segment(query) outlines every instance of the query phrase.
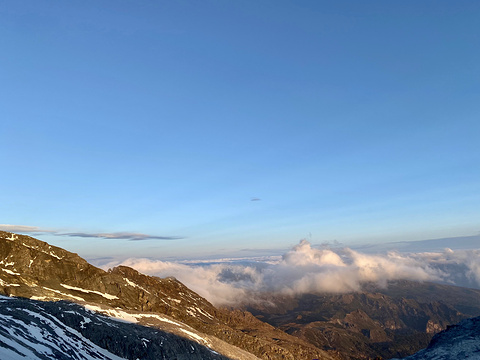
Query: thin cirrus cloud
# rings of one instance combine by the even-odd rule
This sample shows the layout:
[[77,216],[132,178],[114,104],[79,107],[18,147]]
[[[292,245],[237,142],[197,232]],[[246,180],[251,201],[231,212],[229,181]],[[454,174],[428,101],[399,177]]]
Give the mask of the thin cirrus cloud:
[[133,241],[150,240],[176,240],[183,239],[183,237],[175,236],[158,236],[139,233],[122,232],[110,233],[80,233],[66,233],[56,234],[56,235],[76,237],[89,238],[115,239],[121,239]]
[[132,232],[123,232],[101,233],[77,232],[66,233],[57,231],[59,230],[45,229],[34,226],[20,225],[0,224],[0,230],[19,233],[28,234],[50,233],[56,236],[61,236],[104,239],[116,239],[133,241],[152,240],[177,240],[182,239],[185,237],[175,236],[161,236]]
[[43,229],[35,226],[19,225],[4,224],[0,224],[0,230],[10,232],[27,233],[31,234],[38,233],[56,233],[56,231],[55,230],[47,229]]

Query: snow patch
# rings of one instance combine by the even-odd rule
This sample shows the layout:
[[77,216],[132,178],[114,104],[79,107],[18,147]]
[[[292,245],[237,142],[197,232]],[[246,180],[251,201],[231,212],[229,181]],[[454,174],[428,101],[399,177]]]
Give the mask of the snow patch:
[[6,266],[12,266],[16,263],[13,262],[5,263],[3,259],[1,262],[0,260],[0,264],[2,264]]
[[86,304],[85,306],[88,310],[101,313],[113,318],[117,320],[134,323],[138,323],[142,319],[149,318],[153,318],[163,322],[169,323],[177,326],[182,327],[186,326],[185,324],[175,321],[160,315],[149,313],[129,313],[120,309],[105,309],[94,305]]
[[83,329],[85,329],[85,324],[91,323],[92,322],[91,319],[84,317],[83,316],[84,320],[80,322],[80,327]]
[[61,257],[52,252],[48,253],[48,254],[56,258],[61,260],[62,259],[64,258],[62,257]]
[[4,239],[8,240],[13,241],[14,241],[18,239],[17,235],[12,233],[11,232],[11,236]]
[[22,275],[19,273],[17,273],[8,269],[2,268],[0,269],[3,270],[3,271],[8,273],[12,275]]
[[210,342],[204,338],[195,333],[185,329],[180,328],[179,330],[186,334],[187,335],[191,338],[202,344],[209,346],[210,344]]
[[205,311],[200,308],[196,307],[188,307],[187,311],[191,316],[195,316],[195,313],[198,313],[202,315],[211,319],[215,318],[212,315]]
[[[23,243],[22,244],[22,245],[28,248],[36,250],[46,254],[54,257],[60,260],[64,258],[62,257],[61,257],[52,252],[47,252],[42,250],[37,247],[33,246]],[[48,247],[51,248],[51,246]]]
[[19,284],[13,284],[7,283],[1,279],[0,280],[0,285],[5,287],[12,286],[17,286],[17,287],[21,285]]
[[123,278],[127,283],[129,285],[133,287],[139,288],[140,289],[146,292],[147,293],[152,294],[144,288],[135,283],[131,281],[127,278]]
[[117,299],[118,299],[118,297],[110,294],[103,293],[98,291],[90,290],[85,289],[67,285],[65,284],[59,284],[63,287],[70,290],[74,290],[86,293],[93,293],[101,296],[110,300]]
[[42,287],[43,289],[57,293],[64,296],[69,297],[78,301],[85,301],[85,299],[69,294],[64,293],[60,291],[54,289],[43,287]]
[[86,303],[85,308],[93,312],[96,312],[104,314],[114,319],[115,320],[124,322],[137,323],[138,321],[134,316],[124,311],[116,309],[106,309],[93,305],[87,304]]

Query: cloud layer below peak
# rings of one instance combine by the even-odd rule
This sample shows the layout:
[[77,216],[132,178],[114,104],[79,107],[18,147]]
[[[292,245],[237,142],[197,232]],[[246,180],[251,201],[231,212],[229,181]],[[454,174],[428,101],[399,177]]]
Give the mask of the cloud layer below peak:
[[[388,286],[388,282],[397,280],[432,281],[465,286],[480,287],[480,250],[472,250],[466,251],[446,249],[442,252],[410,253],[389,252],[385,254],[366,254],[347,248],[339,249],[315,248],[307,241],[302,241],[276,261],[263,262],[223,263],[206,263],[196,264],[132,258],[121,263],[134,268],[143,273],[162,277],[173,276],[198,293],[217,305],[232,305],[239,302],[256,301],[255,294],[273,292],[285,295],[290,295],[317,292],[330,293],[343,293],[362,290],[363,284],[374,283],[382,287]],[[109,267],[117,264],[110,263]]]

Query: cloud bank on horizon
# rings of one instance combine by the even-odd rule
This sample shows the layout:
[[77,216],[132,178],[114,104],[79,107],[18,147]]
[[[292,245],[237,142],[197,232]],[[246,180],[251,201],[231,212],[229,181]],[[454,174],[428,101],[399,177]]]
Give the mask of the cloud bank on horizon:
[[134,241],[149,240],[176,240],[183,239],[183,237],[177,236],[162,236],[152,235],[135,232],[105,232],[101,233],[83,232],[61,232],[57,230],[49,229],[44,229],[39,227],[33,226],[22,225],[0,224],[0,230],[11,232],[26,234],[31,234],[33,235],[43,233],[48,233],[57,236],[89,238],[106,239],[114,239]]
[[[121,264],[132,267],[143,273],[160,277],[173,276],[216,305],[232,305],[240,302],[257,301],[256,294],[260,295],[265,292],[273,292],[285,295],[292,295],[316,292],[341,293],[361,291],[364,284],[372,282],[382,287],[388,286],[388,282],[397,280],[432,281],[480,288],[480,250],[456,250],[446,249],[442,252],[433,252],[402,254],[393,251],[386,254],[366,254],[347,248],[333,250],[328,248],[314,248],[306,239],[302,241],[276,261],[239,264],[235,263],[219,263],[198,265],[147,259],[130,258]],[[118,265],[110,263],[107,267]]]

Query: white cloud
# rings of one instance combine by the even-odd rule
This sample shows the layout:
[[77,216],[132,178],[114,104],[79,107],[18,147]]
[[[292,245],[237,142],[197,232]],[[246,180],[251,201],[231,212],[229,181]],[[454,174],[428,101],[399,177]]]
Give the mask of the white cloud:
[[[180,280],[191,289],[207,299],[213,303],[227,305],[236,303],[240,299],[244,298],[245,294],[245,289],[235,287],[232,283],[221,281],[221,274],[226,268],[225,264],[205,266],[193,266],[171,262],[167,262],[144,259],[128,259],[121,264],[134,268],[143,273],[163,277],[172,276]],[[237,269],[247,272],[252,272],[247,268]],[[257,275],[255,271],[251,273]]]
[[255,301],[255,294],[267,291],[288,294],[316,292],[337,293],[360,291],[365,283],[372,282],[384,287],[391,281],[398,280],[431,281],[446,282],[459,285],[480,286],[480,250],[454,251],[447,248],[444,252],[408,254],[393,252],[385,254],[366,254],[346,248],[338,250],[323,248],[318,249],[313,247],[307,241],[303,240],[276,262],[201,264],[184,264],[145,259],[129,259],[122,263],[144,273],[161,277],[174,276],[190,288],[217,305],[227,305],[242,301]]
[[331,250],[327,249],[316,249],[312,248],[310,243],[305,240],[301,240],[299,244],[294,247],[293,250],[287,253],[283,257],[283,261],[286,265],[295,266],[302,266],[314,264],[315,265],[323,265],[346,266],[340,256]]

